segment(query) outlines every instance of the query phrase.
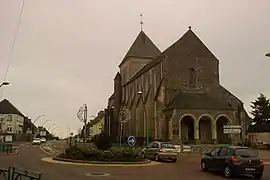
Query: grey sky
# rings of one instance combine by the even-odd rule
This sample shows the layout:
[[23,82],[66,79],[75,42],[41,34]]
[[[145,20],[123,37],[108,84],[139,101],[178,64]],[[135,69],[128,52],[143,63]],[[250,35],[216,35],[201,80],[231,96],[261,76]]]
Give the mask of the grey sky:
[[[220,62],[221,83],[243,101],[248,111],[250,102],[262,93],[270,97],[270,87],[269,83],[270,73],[270,59],[263,55],[270,50],[270,0],[264,0],[257,1],[251,0],[228,0],[224,1],[208,0],[162,0],[112,0],[25,0],[25,7],[14,53],[8,75],[8,80],[13,84],[3,90],[2,99],[7,98],[25,114],[34,119],[41,114],[45,114],[47,119],[53,120],[61,129],[64,136],[69,125],[74,132],[82,125],[76,117],[77,112],[82,103],[87,103],[89,108],[89,116],[94,115],[107,105],[107,100],[113,91],[113,79],[118,69],[119,64],[140,30],[140,13],[144,16],[144,31],[160,49],[164,50],[184,34],[190,26],[201,39],[216,56]],[[5,72],[7,67],[16,25],[19,15],[22,0],[0,0],[0,81],[4,80]]]

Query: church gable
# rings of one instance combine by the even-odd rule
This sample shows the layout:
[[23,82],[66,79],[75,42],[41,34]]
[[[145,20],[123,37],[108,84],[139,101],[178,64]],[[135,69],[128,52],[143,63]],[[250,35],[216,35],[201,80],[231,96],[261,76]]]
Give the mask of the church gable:
[[149,58],[153,59],[157,57],[161,53],[159,49],[157,47],[151,40],[144,32],[145,31],[140,31],[139,35],[138,35],[130,48],[122,61],[119,66],[120,67],[127,59],[131,57],[144,58]]
[[163,61],[163,73],[164,77],[168,80],[168,86],[172,88],[191,89],[203,89],[206,84],[219,84],[219,64],[218,60],[211,52],[196,35],[190,28],[183,36],[160,55],[165,57]]
[[157,47],[143,31],[141,31],[134,42],[122,61],[119,66],[120,70],[120,73],[123,78],[122,79],[122,85],[124,85],[129,82],[132,77],[145,66],[151,62],[154,59],[161,54],[160,50]]

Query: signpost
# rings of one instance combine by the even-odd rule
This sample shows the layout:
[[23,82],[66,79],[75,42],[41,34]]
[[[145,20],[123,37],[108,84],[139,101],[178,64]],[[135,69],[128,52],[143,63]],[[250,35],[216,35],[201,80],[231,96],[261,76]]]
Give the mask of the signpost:
[[230,134],[231,138],[231,144],[232,142],[232,141],[233,137],[232,139],[233,134],[240,134],[242,130],[241,129],[241,125],[224,125],[223,128],[223,132],[226,134]]
[[121,116],[119,116],[120,120],[119,118],[120,122],[120,133],[119,140],[120,146],[121,148],[122,141],[123,125],[129,121],[130,121],[131,117],[131,114],[129,110],[126,106],[122,106],[124,107],[121,107],[119,115]]
[[128,145],[130,146],[134,146],[136,143],[136,138],[133,136],[129,136],[127,140]]

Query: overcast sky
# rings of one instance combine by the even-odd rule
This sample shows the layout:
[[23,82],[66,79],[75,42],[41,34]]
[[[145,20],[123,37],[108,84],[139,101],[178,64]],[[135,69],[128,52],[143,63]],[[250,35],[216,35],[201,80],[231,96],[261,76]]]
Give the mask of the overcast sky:
[[[53,120],[61,129],[62,136],[67,134],[68,125],[75,133],[82,123],[77,119],[76,114],[80,106],[87,103],[89,111],[89,116],[96,115],[98,111],[106,107],[108,98],[113,91],[113,79],[118,69],[119,64],[140,30],[140,16],[142,12],[144,24],[143,29],[156,45],[163,51],[184,34],[191,25],[193,30],[220,61],[220,75],[221,83],[244,102],[246,109],[250,112],[250,104],[261,92],[270,98],[270,59],[264,56],[266,52],[270,52],[270,0],[264,0],[257,1],[251,0],[195,0],[105,0],[25,0],[25,4],[21,24],[19,28],[18,35],[7,78],[11,85],[4,88],[1,99],[7,98],[23,113],[33,119],[43,114],[47,115],[40,121]],[[0,82],[5,80],[5,73],[10,59],[11,47],[15,34],[16,25],[19,17],[22,0],[0,0]]]

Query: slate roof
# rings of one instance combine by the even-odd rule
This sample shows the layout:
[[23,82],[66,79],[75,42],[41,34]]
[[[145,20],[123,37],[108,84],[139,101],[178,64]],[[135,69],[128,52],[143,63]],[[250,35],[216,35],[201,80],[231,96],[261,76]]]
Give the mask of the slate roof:
[[15,114],[19,115],[23,117],[25,117],[19,110],[6,99],[5,99],[1,101],[0,104],[0,114]]
[[121,77],[120,73],[118,71],[114,79],[115,80],[120,77]]
[[215,98],[210,96],[208,93],[204,92],[203,93],[187,92],[180,91],[172,100],[166,107],[165,110],[174,109],[198,109],[225,110],[234,110],[234,108],[232,107],[227,103],[222,102]]
[[211,52],[198,37],[190,28],[188,30],[182,37],[169,47],[156,58],[141,68],[126,84],[128,84],[146,72],[157,64],[162,60],[165,58],[171,59],[175,59],[175,60],[183,58],[188,59],[190,56],[195,57],[200,57],[212,59],[217,59]]
[[140,32],[130,48],[125,56],[119,66],[120,66],[126,61],[128,57],[134,57],[149,58],[153,59],[160,55],[161,53],[161,52],[157,47],[144,32],[145,31],[140,31]]
[[114,99],[114,93],[109,97],[109,101],[110,100]]
[[250,133],[259,133],[270,132],[270,123],[262,123],[264,124],[259,124],[251,125],[249,126],[248,131]]

